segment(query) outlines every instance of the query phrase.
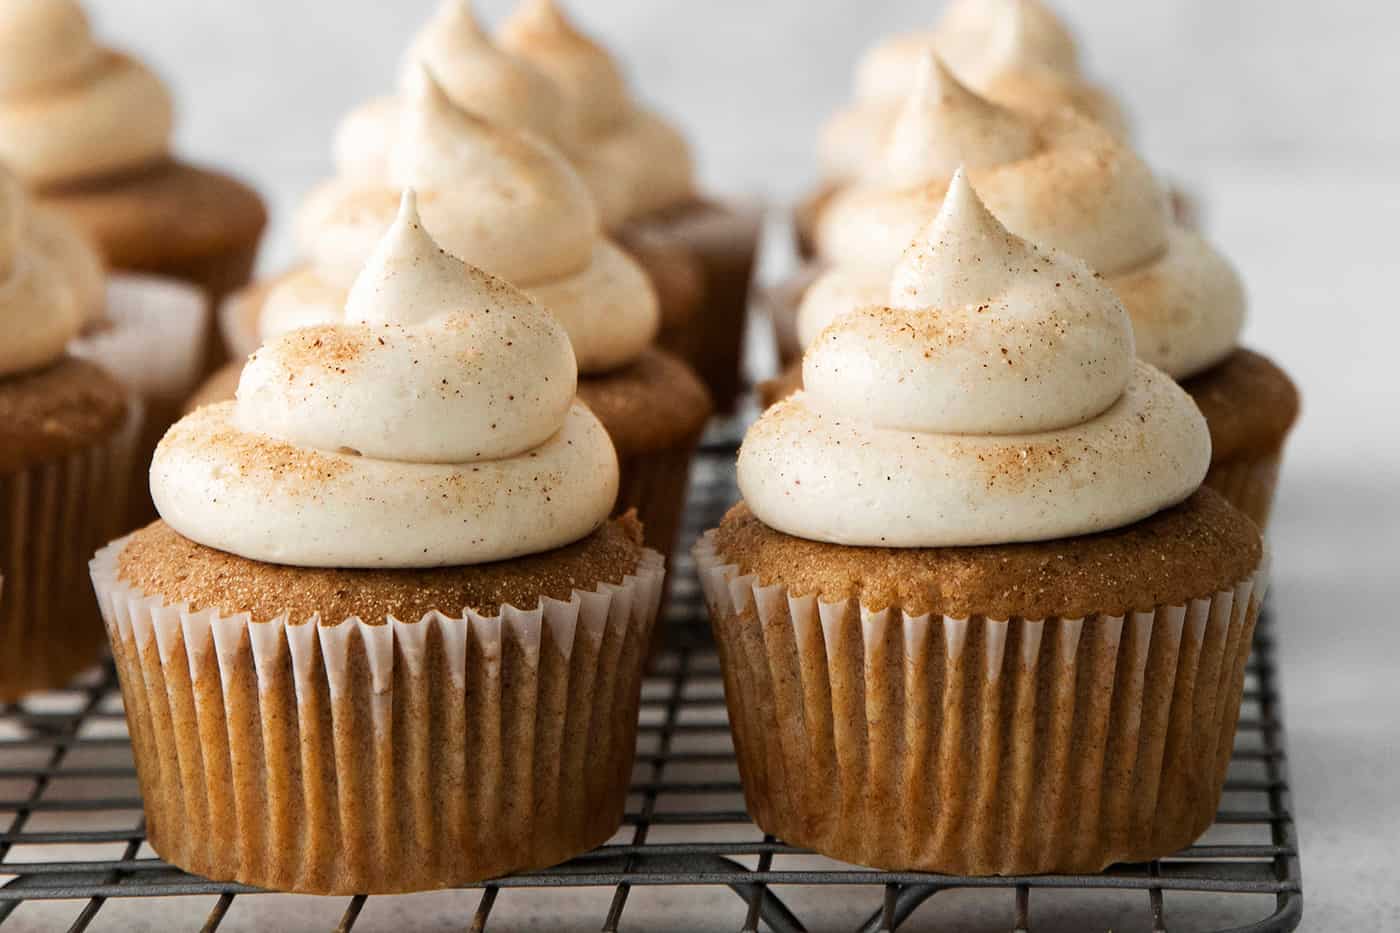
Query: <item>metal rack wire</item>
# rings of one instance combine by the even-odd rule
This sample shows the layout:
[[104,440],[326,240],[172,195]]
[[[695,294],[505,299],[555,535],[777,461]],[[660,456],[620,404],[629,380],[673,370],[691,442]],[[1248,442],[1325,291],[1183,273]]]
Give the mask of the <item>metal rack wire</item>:
[[[629,929],[627,909],[638,886],[680,886],[718,908],[732,909],[742,931],[832,929],[831,898],[812,900],[815,892],[880,892],[852,924],[861,931],[898,930],[918,911],[918,922],[942,920],[940,906],[976,888],[984,899],[952,906],[1008,918],[1003,930],[1080,929],[1082,917],[1055,898],[1073,890],[1117,897],[1116,924],[1174,931],[1178,924],[1258,933],[1294,929],[1301,918],[1302,900],[1297,841],[1292,820],[1270,626],[1261,620],[1224,804],[1214,827],[1199,843],[1168,859],[1113,868],[1099,875],[974,878],[876,871],[825,860],[760,834],[744,811],[726,720],[720,675],[689,556],[678,555],[667,623],[667,646],[645,683],[637,764],[625,826],[609,844],[557,868],[494,880],[460,893],[460,922],[476,932],[494,928],[502,892],[523,889],[598,887],[612,891],[601,916],[556,921],[571,928]],[[155,902],[148,922],[163,928],[217,929],[257,889],[190,876],[161,862],[146,848],[115,675],[109,665],[65,689],[0,710],[0,919],[22,922],[25,903],[60,900],[71,907],[70,930],[86,930],[113,899],[204,895],[197,908],[176,912],[168,900]],[[731,442],[708,446],[696,465],[688,516],[691,534],[712,525],[734,499]],[[360,920],[367,898],[339,899],[337,930],[351,930]]]

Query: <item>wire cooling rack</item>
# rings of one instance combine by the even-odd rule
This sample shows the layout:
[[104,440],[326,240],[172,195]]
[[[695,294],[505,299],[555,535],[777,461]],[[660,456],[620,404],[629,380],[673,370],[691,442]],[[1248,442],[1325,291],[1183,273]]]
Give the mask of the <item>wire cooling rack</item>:
[[[0,922],[27,929],[88,929],[101,916],[105,924],[158,929],[358,929],[438,926],[474,930],[516,929],[514,918],[526,917],[534,929],[651,930],[665,918],[676,927],[754,931],[959,929],[1041,931],[1109,929],[1276,931],[1296,928],[1302,909],[1298,848],[1290,806],[1270,625],[1260,620],[1224,803],[1214,826],[1199,843],[1168,859],[1115,867],[1099,875],[974,878],[876,871],[826,860],[760,833],[745,812],[726,720],[720,673],[690,558],[676,557],[665,649],[645,682],[638,752],[625,826],[609,843],[560,867],[513,876],[445,894],[341,898],[276,896],[237,884],[210,882],[169,867],[145,845],[139,800],[116,680],[110,665],[61,690],[0,711]],[[732,441],[708,445],[696,465],[688,516],[690,538],[714,524],[734,498]],[[382,901],[390,919],[375,922]]]

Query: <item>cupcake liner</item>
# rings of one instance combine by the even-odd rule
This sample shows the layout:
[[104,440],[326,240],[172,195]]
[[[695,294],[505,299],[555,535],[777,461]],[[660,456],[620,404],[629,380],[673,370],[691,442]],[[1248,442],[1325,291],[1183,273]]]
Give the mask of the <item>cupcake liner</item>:
[[1164,856],[1192,842],[1211,824],[1221,795],[1243,691],[1244,671],[1265,580],[1265,569],[1208,598],[1119,616],[1034,620],[919,616],[790,594],[781,583],[766,586],[720,559],[711,531],[694,549],[722,662],[726,696],[748,808],[764,831],[835,858],[882,868],[977,875],[1099,871],[1110,863]]
[[246,613],[196,612],[125,584],[117,576],[123,538],[97,552],[90,569],[115,655],[145,807],[148,839],[162,858],[192,873],[287,891],[327,894],[407,892],[466,884],[510,872],[555,864],[604,842],[620,826],[633,761],[645,644],[660,604],[664,560],[648,549],[635,574],[564,601],[545,598],[534,611],[502,606],[497,616],[427,614],[416,622],[344,620],[334,625],[276,619],[257,623]]
[[263,299],[263,295],[253,295],[246,292],[235,292],[223,300],[219,305],[216,313],[218,329],[227,357],[233,359],[244,359],[257,350],[261,343],[258,332],[258,322],[255,310]]
[[[656,220],[644,220],[644,226],[662,231],[687,245],[701,264],[705,281],[701,312],[693,317],[693,326],[699,331],[686,358],[706,384],[720,413],[732,412],[742,388],[743,341],[751,285],[762,225],[762,210],[753,206],[724,205],[716,208],[704,206]],[[687,341],[676,338],[677,345],[685,346]]]
[[32,691],[63,686],[77,673],[100,660],[104,638],[98,607],[84,581],[84,565],[94,549],[115,534],[124,511],[134,444],[143,418],[141,402],[132,398],[125,422],[102,441],[72,455],[0,475],[0,564],[0,702],[13,701]]
[[127,514],[117,532],[147,524],[156,517],[150,497],[146,470],[158,441],[179,416],[184,402],[202,377],[210,315],[207,300],[202,291],[180,280],[155,276],[122,274],[109,278],[106,307],[108,326],[71,341],[70,352],[100,365],[142,399],[146,417],[135,447],[135,462],[142,467],[132,472]]
[[1282,455],[1282,446],[1260,456],[1234,458],[1222,462],[1212,463],[1203,484],[1222,494],[1230,503],[1250,517],[1261,530],[1266,530],[1276,491]]

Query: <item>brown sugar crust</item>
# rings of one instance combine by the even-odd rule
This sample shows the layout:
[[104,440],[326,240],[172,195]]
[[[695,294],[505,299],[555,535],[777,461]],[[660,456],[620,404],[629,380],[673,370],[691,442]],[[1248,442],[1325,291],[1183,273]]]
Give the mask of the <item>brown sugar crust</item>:
[[742,574],[756,574],[762,586],[782,582],[795,597],[815,594],[827,602],[854,598],[871,611],[893,606],[915,615],[926,613],[963,617],[977,615],[1000,619],[1076,618],[1180,604],[1230,588],[1257,570],[1263,552],[1259,532],[1252,522],[1213,490],[1203,488],[1180,504],[1127,527],[1101,533],[1051,541],[992,546],[905,549],[832,545],[788,535],[766,526],[742,502],[727,512],[718,530],[716,543],[721,560],[738,566]]
[[1278,449],[1299,414],[1300,400],[1297,388],[1283,371],[1266,357],[1246,349],[1239,349],[1219,364],[1182,382],[1182,386],[1194,399],[1208,422],[1212,444],[1212,462],[1219,462],[1264,455]]
[[234,398],[244,364],[240,361],[226,364],[216,371],[206,380],[184,404],[182,413],[187,414],[202,406],[230,400]]
[[597,375],[581,375],[578,381],[578,395],[598,417],[610,435],[621,459],[645,452],[665,450],[689,444],[702,429],[713,408],[709,393],[691,367],[674,355],[651,346],[636,360],[620,369]]
[[267,222],[267,213],[261,197],[250,187],[230,176],[175,160],[167,160],[139,170],[45,189],[39,195],[40,202],[62,211],[93,236],[110,264],[119,268],[156,269],[246,247],[256,242]]
[[592,591],[602,582],[617,584],[636,570],[642,554],[642,528],[631,513],[612,521],[578,542],[545,553],[480,565],[426,569],[370,570],[290,567],[251,560],[201,545],[184,537],[160,520],[134,533],[118,557],[118,578],[149,595],[158,595],[169,604],[188,603],[192,611],[214,608],[225,614],[248,612],[255,621],[267,621],[286,613],[296,623],[319,613],[323,624],[334,624],[353,616],[375,624],[389,616],[411,622],[434,610],[458,618],[465,607],[492,616],[505,604],[533,610],[542,596],[567,601],[574,590]]
[[63,457],[91,446],[112,435],[123,424],[127,411],[127,393],[118,381],[93,363],[66,356],[44,369],[0,378],[0,472],[16,472],[36,463]]

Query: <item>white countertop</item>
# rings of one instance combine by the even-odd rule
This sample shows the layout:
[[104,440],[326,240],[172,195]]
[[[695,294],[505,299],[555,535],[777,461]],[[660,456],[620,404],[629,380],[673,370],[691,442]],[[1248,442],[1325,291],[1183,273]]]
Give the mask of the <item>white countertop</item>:
[[[1145,152],[1205,197],[1210,235],[1242,267],[1253,301],[1245,342],[1280,361],[1303,387],[1304,415],[1289,447],[1272,534],[1275,562],[1274,602],[1305,891],[1305,930],[1400,929],[1400,898],[1395,851],[1400,835],[1399,625],[1392,616],[1400,602],[1400,239],[1400,129],[1393,89],[1400,85],[1400,59],[1391,52],[1400,8],[1379,2],[1312,6],[1251,0],[1177,0],[1153,5],[1061,0],[1078,23],[1097,72],[1125,91]],[[184,151],[239,169],[272,195],[277,221],[264,266],[273,269],[288,258],[287,216],[299,193],[328,170],[328,135],[339,113],[367,94],[384,88],[406,38],[429,5],[312,0],[293,5],[216,0],[190,5],[148,0],[91,0],[101,30],[149,56],[178,86]],[[711,187],[783,200],[812,179],[811,142],[819,118],[845,94],[853,55],[874,36],[930,19],[935,3],[776,0],[733,8],[666,0],[577,0],[572,5],[627,54],[646,95],[682,118],[698,141]],[[635,889],[625,930],[734,930],[743,916],[739,899],[709,900],[701,890]],[[503,893],[490,930],[573,929],[569,916],[600,917],[610,890]],[[471,915],[477,894],[451,893],[371,899],[358,929],[454,928]],[[345,899],[239,898],[221,930],[330,928]],[[95,929],[171,929],[208,910],[211,898],[164,902],[159,916],[146,903],[114,902],[103,908]],[[879,890],[826,895],[825,916],[834,930],[878,906]],[[74,908],[27,904],[13,917],[20,930],[70,923]],[[1009,913],[973,922],[974,895],[943,896],[968,929],[1010,929]],[[1090,914],[1095,929],[1131,930],[1108,900]],[[1052,899],[1036,912],[1037,930],[1083,928],[1052,921],[1065,902]],[[510,4],[482,1],[488,18]],[[765,271],[780,274],[784,260],[769,258]]]

